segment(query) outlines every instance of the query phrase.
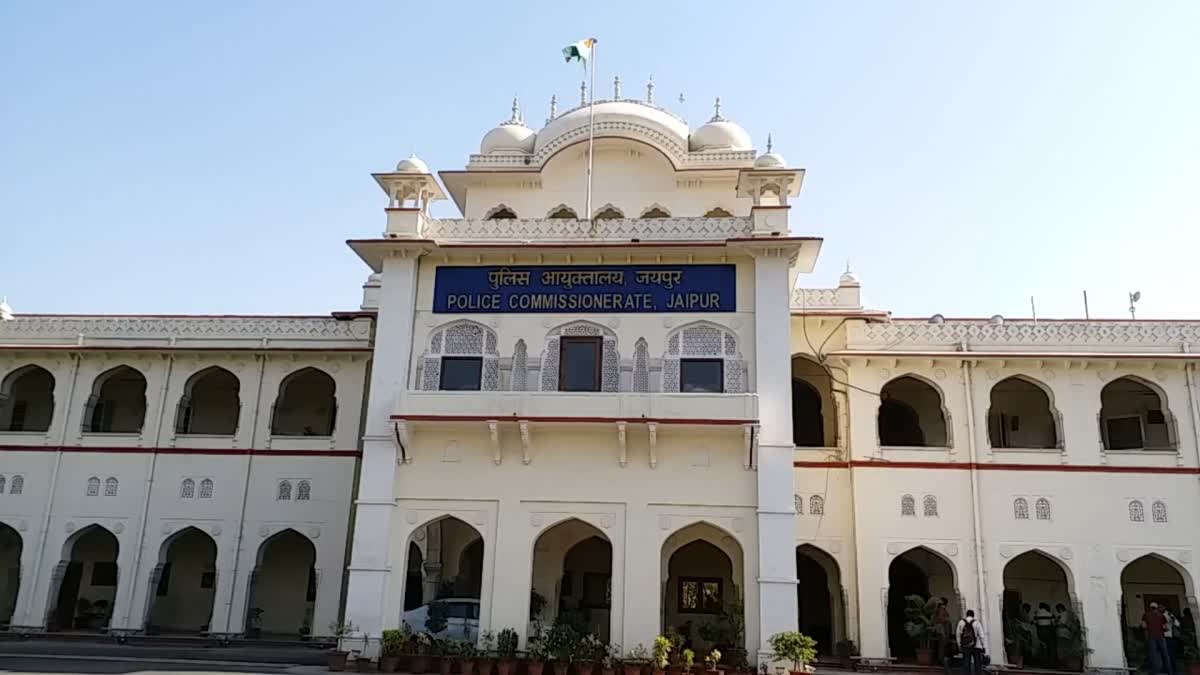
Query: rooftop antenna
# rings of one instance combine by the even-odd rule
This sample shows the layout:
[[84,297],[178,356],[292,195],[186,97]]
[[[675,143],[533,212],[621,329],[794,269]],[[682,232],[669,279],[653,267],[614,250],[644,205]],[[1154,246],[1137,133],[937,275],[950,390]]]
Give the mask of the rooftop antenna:
[[650,75],[646,87],[646,103],[652,105],[654,101],[653,98],[654,85],[653,82],[653,75]]
[[1090,320],[1087,290],[1082,291],[1085,316],[1085,320]]
[[1031,312],[1034,324],[1036,325],[1037,319],[1036,309],[1034,296],[1031,295],[1030,298]]
[[1129,310],[1132,320],[1136,320],[1136,304],[1141,298],[1140,291],[1137,291],[1129,293],[1129,299],[1130,303]]

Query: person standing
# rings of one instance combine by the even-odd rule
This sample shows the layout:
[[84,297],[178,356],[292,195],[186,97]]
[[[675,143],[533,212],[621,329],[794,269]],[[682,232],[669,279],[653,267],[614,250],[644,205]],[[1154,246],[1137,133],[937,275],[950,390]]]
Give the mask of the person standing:
[[1181,657],[1180,624],[1178,620],[1168,608],[1163,605],[1162,610],[1164,622],[1164,638],[1166,642],[1168,655],[1170,656],[1172,666]]
[[983,659],[986,652],[985,633],[982,625],[975,617],[974,610],[967,610],[964,618],[958,622],[955,631],[956,640],[963,658],[963,675],[981,675],[983,671]]
[[1055,618],[1047,602],[1041,602],[1033,617],[1037,637],[1042,646],[1046,667],[1056,670],[1058,666],[1057,647],[1057,638],[1055,626]]
[[938,662],[944,666],[947,664],[950,656],[949,644],[952,639],[951,633],[950,618],[948,607],[948,598],[941,597],[935,610],[934,617],[934,623],[939,636],[937,648],[938,654]]
[[1163,671],[1168,675],[1174,675],[1172,660],[1168,650],[1165,638],[1165,632],[1166,622],[1157,602],[1151,602],[1149,607],[1144,614],[1142,622],[1146,632],[1148,649],[1150,658],[1151,675],[1156,675]]

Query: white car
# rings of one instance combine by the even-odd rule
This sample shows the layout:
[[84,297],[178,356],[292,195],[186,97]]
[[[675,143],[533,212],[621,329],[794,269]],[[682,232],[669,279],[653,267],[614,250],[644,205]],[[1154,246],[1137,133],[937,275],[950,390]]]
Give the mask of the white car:
[[[445,630],[433,635],[438,638],[448,638],[473,641],[478,636],[479,630],[480,600],[472,598],[449,598],[435,601],[446,605],[448,610]],[[426,621],[428,617],[429,605],[427,604],[403,613],[403,621],[409,625],[414,631],[426,631]]]

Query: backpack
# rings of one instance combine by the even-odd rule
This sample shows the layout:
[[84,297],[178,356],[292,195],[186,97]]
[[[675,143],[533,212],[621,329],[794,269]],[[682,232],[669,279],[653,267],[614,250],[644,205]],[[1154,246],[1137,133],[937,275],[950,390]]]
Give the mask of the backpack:
[[977,638],[974,620],[966,620],[963,628],[960,633],[959,638],[960,647],[964,650],[972,649],[976,646]]

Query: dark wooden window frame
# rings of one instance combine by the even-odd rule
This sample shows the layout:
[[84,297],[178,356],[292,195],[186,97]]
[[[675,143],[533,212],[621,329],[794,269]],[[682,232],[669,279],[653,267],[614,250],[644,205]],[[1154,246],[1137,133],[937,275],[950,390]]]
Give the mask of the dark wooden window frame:
[[[572,336],[560,338],[559,352],[559,391],[584,391],[599,392],[603,390],[602,377],[603,347],[603,338],[595,336]],[[571,390],[565,389],[567,365],[566,355],[569,344],[580,344],[583,343],[590,343],[595,345],[594,373],[593,378],[594,388],[585,390]]]
[[[483,367],[483,360],[482,356],[443,356],[441,366],[439,378],[439,390],[444,391],[482,391]],[[473,389],[459,389],[461,388],[447,389],[445,386],[445,381],[447,370],[446,366],[447,362],[464,362],[469,361],[478,362],[479,366],[479,377]]]
[[[678,613],[701,614],[719,614],[723,610],[724,600],[724,579],[717,577],[699,577],[689,576],[678,578],[677,597],[677,609]],[[684,585],[689,582],[696,582],[699,587],[698,599],[703,600],[703,585],[710,583],[716,583],[717,589],[718,607],[712,608],[699,607],[695,608],[687,608],[684,604]]]
[[720,385],[718,392],[694,392],[697,393],[725,393],[724,366],[724,360],[720,358],[685,358],[680,360],[680,392],[686,393],[684,373],[685,364],[694,363],[709,363],[716,364],[718,368],[719,380]]

